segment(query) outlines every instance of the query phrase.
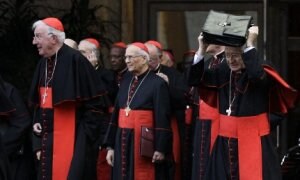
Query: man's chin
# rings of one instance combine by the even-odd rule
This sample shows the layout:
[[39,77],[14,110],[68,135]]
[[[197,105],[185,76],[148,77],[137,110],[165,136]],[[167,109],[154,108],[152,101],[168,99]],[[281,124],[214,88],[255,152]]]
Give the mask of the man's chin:
[[231,67],[229,68],[233,71],[238,71],[242,68],[238,67]]
[[134,72],[134,68],[128,67],[128,71],[130,72]]
[[44,56],[44,53],[39,51],[39,55],[42,56]]

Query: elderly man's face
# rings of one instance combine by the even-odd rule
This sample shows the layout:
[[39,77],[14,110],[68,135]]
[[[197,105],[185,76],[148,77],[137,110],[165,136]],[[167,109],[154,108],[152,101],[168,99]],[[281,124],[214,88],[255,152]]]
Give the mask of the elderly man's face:
[[140,50],[136,47],[132,46],[129,46],[126,50],[125,57],[125,61],[129,72],[132,72],[134,74],[141,74],[141,73],[147,65],[147,61],[144,56],[139,53]]
[[81,41],[78,46],[78,50],[83,54],[81,55],[84,55],[94,67],[96,67],[98,63],[98,58],[94,49],[90,43],[86,41]]
[[126,66],[124,54],[124,49],[119,48],[115,47],[112,47],[110,51],[110,57],[111,67],[113,71],[118,71],[116,72],[123,70]]
[[175,64],[173,62],[167,53],[168,52],[163,51],[163,54],[161,60],[161,64],[169,67],[171,67]]
[[240,47],[226,47],[225,50],[225,54],[226,58],[229,68],[233,71],[238,71],[244,68],[245,68],[244,61],[243,63],[242,56],[242,51]]
[[153,45],[149,44],[146,43],[145,45],[147,46],[149,53],[150,58],[149,62],[149,66],[151,70],[155,70],[157,68],[161,61],[160,57],[159,57],[157,48]]
[[40,25],[36,27],[34,31],[33,44],[34,45],[36,45],[38,50],[39,54],[40,55],[44,57],[51,57],[53,54],[53,49],[54,49],[56,44],[55,43],[53,36],[54,36],[53,34],[49,34],[47,28],[48,27],[44,25]]

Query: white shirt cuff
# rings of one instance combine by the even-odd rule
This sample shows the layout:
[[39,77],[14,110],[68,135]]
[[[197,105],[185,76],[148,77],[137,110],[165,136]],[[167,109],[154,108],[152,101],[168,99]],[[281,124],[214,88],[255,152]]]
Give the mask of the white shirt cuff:
[[204,56],[202,55],[198,55],[197,52],[194,56],[193,65],[197,64],[199,62],[203,59]]
[[248,47],[244,49],[244,53],[245,53],[253,49],[254,48],[256,47],[251,46],[249,47]]

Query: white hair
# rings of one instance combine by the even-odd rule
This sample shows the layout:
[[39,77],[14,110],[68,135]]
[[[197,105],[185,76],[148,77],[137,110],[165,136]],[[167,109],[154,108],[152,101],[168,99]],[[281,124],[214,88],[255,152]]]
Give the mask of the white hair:
[[133,47],[137,49],[138,49],[138,53],[136,54],[143,56],[144,56],[148,63],[150,59],[149,53],[139,47],[138,47],[134,45],[130,44],[126,47],[128,48],[132,46]]
[[52,34],[56,36],[57,37],[59,42],[62,43],[64,43],[65,37],[65,32],[64,32],[57,30],[43,22],[42,20],[39,20],[35,22],[32,27],[33,31],[37,26],[43,25],[47,27],[48,34]]
[[159,57],[161,57],[163,52],[162,51],[161,49],[150,43],[146,42],[145,44],[147,47],[154,48],[156,50],[158,58]]

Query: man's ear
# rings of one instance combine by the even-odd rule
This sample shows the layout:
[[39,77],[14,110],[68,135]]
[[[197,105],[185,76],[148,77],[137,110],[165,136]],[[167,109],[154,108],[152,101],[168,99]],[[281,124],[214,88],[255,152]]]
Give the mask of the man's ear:
[[51,37],[50,37],[52,42],[55,44],[59,41],[57,36],[55,35],[51,35]]
[[144,60],[143,65],[148,64],[148,61],[145,57]]
[[162,56],[164,55],[159,55],[159,61],[157,62],[161,63],[162,61]]

